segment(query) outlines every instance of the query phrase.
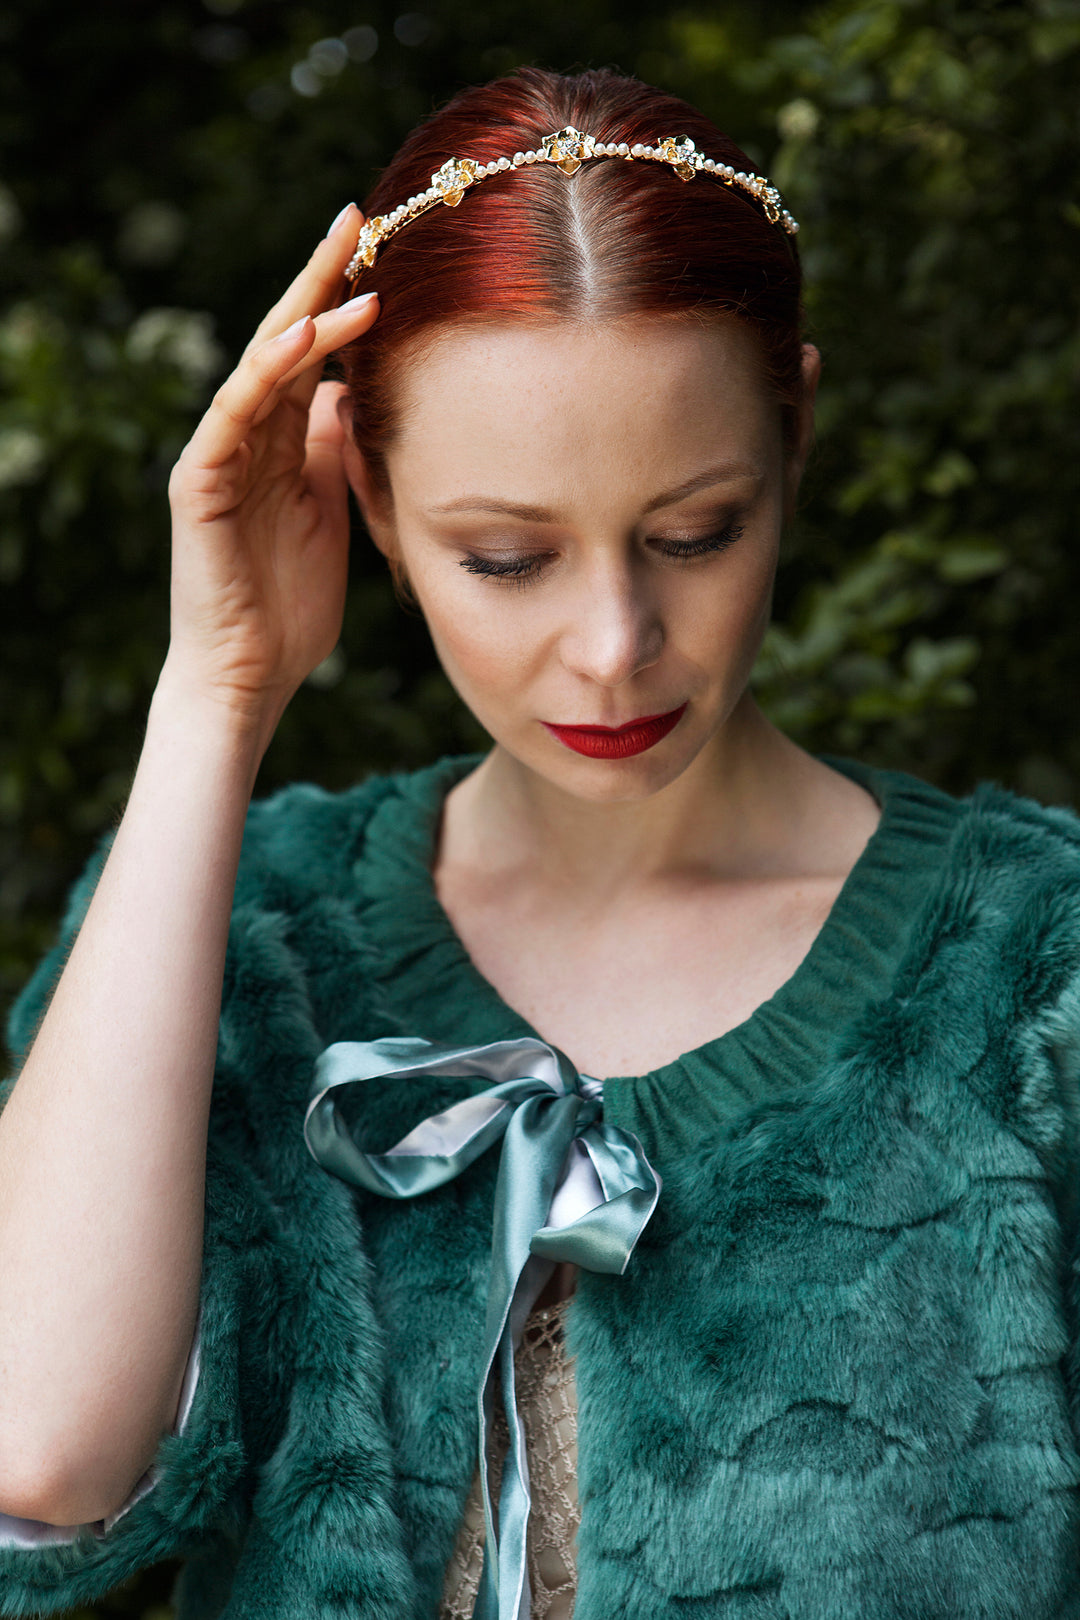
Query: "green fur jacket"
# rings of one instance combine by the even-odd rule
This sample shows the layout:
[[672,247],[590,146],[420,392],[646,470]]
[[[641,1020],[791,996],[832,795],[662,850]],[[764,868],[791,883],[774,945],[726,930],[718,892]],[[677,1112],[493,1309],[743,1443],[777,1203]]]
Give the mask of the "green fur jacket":
[[[605,1081],[605,1116],[638,1135],[665,1182],[659,1204],[624,1277],[583,1274],[568,1320],[580,1411],[579,1620],[1080,1620],[1080,1382],[1076,1245],[1080,1172],[1080,820],[986,786],[958,801],[910,777],[832,760],[882,802],[882,820],[799,970],[741,1026],[655,1072]],[[300,786],[252,807],[235,900],[210,1127],[199,1371],[183,1426],[166,1437],[136,1500],[115,1521],[63,1531],[0,1518],[0,1614],[19,1617],[89,1603],[147,1564],[179,1557],[179,1620],[433,1620],[474,1467],[474,1426],[497,1149],[445,1187],[403,1204],[348,1186],[316,1165],[301,1134],[315,1058],[327,1043],[405,1033],[455,1045],[534,1034],[475,970],[433,894],[429,861],[443,795],[474,762],[465,758],[335,795]],[[462,1094],[462,1080],[368,1085],[361,1129],[374,1149]],[[16,1053],[26,1045],[93,886],[95,865],[75,892],[63,937],[16,1005],[10,1034]]]

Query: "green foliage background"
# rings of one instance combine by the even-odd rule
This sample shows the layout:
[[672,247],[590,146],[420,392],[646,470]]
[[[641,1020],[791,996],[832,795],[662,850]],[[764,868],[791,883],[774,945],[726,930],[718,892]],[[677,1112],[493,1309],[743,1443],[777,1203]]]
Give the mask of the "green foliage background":
[[[826,356],[817,452],[779,581],[776,618],[754,678],[765,706],[800,742],[915,770],[958,791],[987,776],[1049,801],[1073,801],[1080,790],[1080,734],[1072,710],[1080,678],[1078,504],[1080,0],[839,0],[836,4],[547,0],[544,6],[416,0],[425,10],[401,13],[385,0],[104,0],[93,7],[0,5],[0,1003],[12,994],[51,935],[64,888],[123,801],[167,631],[167,473],[218,376],[345,200],[360,199],[407,129],[457,88],[531,60],[562,69],[611,63],[689,97],[729,130],[782,189],[801,224],[811,334]],[[380,562],[358,534],[343,644],[297,696],[264,763],[260,792],[298,775],[339,787],[369,768],[414,764],[480,739],[435,666],[421,623],[397,608]],[[147,1575],[99,1612],[167,1613],[168,1570]]]

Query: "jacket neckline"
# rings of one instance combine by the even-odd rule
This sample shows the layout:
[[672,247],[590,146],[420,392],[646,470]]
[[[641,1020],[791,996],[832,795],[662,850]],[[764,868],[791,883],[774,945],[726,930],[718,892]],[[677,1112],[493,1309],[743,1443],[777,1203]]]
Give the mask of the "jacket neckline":
[[[916,922],[937,884],[962,803],[917,778],[831,755],[821,761],[865,786],[882,807],[879,824],[858,858],[809,950],[792,975],[741,1024],[646,1074],[605,1078],[605,1114],[612,1122],[638,1134],[654,1162],[671,1161],[728,1128],[732,1119],[820,1075],[860,1013],[889,993],[899,971]],[[435,893],[432,866],[441,806],[450,788],[480,762],[481,754],[444,758],[426,769],[393,778],[370,822],[355,874],[368,937],[375,951],[374,973],[405,1032],[440,1042],[471,1044],[543,1034],[509,1006],[476,968]]]

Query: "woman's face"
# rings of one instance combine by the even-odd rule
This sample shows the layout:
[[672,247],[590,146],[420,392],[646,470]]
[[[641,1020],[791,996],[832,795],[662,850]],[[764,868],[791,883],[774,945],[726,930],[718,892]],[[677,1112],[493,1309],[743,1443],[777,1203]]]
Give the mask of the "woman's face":
[[[494,740],[521,764],[573,795],[598,802],[644,798],[673,781],[720,733],[743,693],[768,619],[782,524],[794,498],[805,450],[784,457],[778,408],[765,383],[753,334],[736,321],[711,325],[653,319],[594,326],[504,324],[448,331],[405,375],[400,431],[387,458],[393,509],[375,511],[354,458],[353,471],[376,542],[403,562],[444,668],[459,694]],[[644,718],[653,722],[613,737],[574,728],[621,728]]]

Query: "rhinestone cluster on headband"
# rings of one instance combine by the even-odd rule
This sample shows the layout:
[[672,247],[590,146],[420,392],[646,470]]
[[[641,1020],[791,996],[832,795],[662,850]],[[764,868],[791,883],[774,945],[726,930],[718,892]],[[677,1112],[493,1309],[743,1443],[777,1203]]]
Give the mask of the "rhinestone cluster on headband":
[[552,163],[571,176],[583,162],[597,158],[618,158],[629,161],[649,161],[667,164],[684,181],[690,181],[699,173],[713,174],[726,185],[741,190],[761,202],[766,218],[791,236],[798,232],[798,224],[784,207],[780,194],[764,177],[735,170],[730,166],[702,156],[688,136],[666,136],[653,145],[600,142],[570,126],[545,137],[538,148],[482,164],[467,158],[449,158],[432,177],[432,185],[386,215],[373,217],[361,229],[355,254],[346,269],[346,278],[353,282],[363,269],[370,269],[383,242],[413,220],[441,203],[456,208],[468,188],[501,172],[538,163]]

